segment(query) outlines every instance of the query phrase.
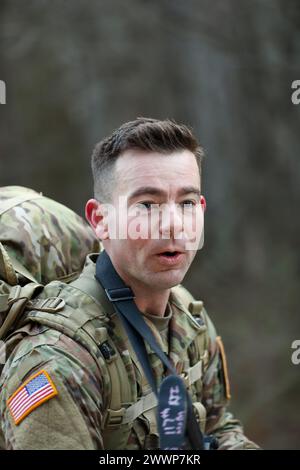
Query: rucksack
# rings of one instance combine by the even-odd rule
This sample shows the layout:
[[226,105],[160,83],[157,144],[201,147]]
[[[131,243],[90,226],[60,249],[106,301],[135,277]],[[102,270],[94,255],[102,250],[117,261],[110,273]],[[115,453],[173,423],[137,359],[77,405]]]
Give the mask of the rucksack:
[[[23,319],[36,322],[62,332],[83,345],[96,360],[103,359],[103,351],[101,347],[108,339],[104,321],[99,320],[96,337],[93,327],[86,331],[85,319],[81,317],[81,312],[71,308],[63,302],[59,295],[61,282],[70,284],[70,294],[80,291],[80,297],[85,296],[96,317],[101,299],[95,299],[92,282],[86,283],[80,275],[86,254],[101,251],[99,243],[86,223],[79,217],[64,206],[30,189],[17,187],[0,188],[0,340],[4,341],[23,323]],[[107,448],[111,448],[118,432],[118,442],[125,446],[129,430],[135,417],[145,411],[140,402],[134,400],[125,384],[128,379],[127,375],[122,373],[121,359],[115,362],[107,361],[107,368],[110,379],[110,405],[106,419],[106,427],[103,431]],[[174,290],[192,314],[205,319],[202,302],[196,300],[181,286],[177,286]],[[199,350],[203,351],[203,365],[207,363],[207,352],[206,335],[198,335]],[[121,420],[120,411],[124,409],[124,403],[131,404],[125,419]],[[198,403],[199,420],[205,421],[205,409]],[[193,378],[187,377],[190,386],[200,378],[194,374]],[[148,401],[147,407],[151,410],[156,403]],[[119,428],[116,432],[115,420],[119,420]]]
[[44,285],[53,280],[59,280],[68,283],[77,278],[81,271],[87,254],[99,251],[100,245],[92,230],[84,220],[69,208],[31,189],[17,186],[0,187],[0,340],[4,340],[7,335],[17,324],[29,301],[42,291]]

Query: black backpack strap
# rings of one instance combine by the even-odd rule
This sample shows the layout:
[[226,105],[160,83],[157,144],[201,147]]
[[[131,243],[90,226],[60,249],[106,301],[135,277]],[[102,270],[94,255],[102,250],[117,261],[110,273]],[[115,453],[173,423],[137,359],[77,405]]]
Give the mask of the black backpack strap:
[[[134,349],[141,363],[148,381],[156,395],[158,394],[155,378],[150,364],[144,341],[147,341],[151,348],[158,356],[173,376],[177,376],[176,370],[158,344],[152,332],[144,320],[134,301],[134,295],[130,287],[126,286],[124,282],[116,271],[107,253],[104,250],[98,257],[96,265],[96,278],[100,283],[104,289],[108,298],[113,304],[124,325],[126,331]],[[201,431],[193,411],[192,400],[186,389],[187,409],[187,419],[188,425],[186,429],[187,438],[192,448],[200,450],[204,449],[204,439]],[[181,380],[178,376],[176,380]]]

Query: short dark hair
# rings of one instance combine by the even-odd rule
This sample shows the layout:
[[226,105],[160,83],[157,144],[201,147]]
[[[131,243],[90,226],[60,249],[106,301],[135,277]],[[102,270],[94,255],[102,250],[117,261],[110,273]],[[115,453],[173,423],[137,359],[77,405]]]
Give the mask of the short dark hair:
[[140,117],[135,120],[125,123],[117,129],[109,136],[97,143],[92,154],[92,168],[94,183],[94,192],[95,198],[102,202],[110,198],[112,186],[112,179],[113,167],[118,157],[124,152],[130,149],[138,149],[143,151],[164,153],[168,154],[178,150],[188,150],[194,153],[199,169],[200,176],[201,174],[201,164],[204,153],[192,131],[188,126],[182,124],[178,124],[173,120],[159,120],[148,118]]

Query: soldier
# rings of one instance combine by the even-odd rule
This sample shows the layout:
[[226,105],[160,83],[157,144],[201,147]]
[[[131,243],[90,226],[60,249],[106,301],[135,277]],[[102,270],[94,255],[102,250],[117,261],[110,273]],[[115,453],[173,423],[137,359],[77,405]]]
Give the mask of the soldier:
[[[88,256],[81,276],[69,285],[57,280],[47,286],[8,341],[11,353],[1,376],[1,420],[3,445],[9,449],[152,449],[160,447],[156,418],[156,402],[143,368],[120,319],[100,282],[96,278],[99,260],[108,255],[115,271],[134,294],[135,305],[161,347],[185,382],[191,396],[200,427],[207,435],[218,437],[219,449],[256,449],[256,445],[245,437],[241,425],[227,410],[230,394],[224,346],[201,302],[196,300],[180,285],[202,241],[204,202],[200,185],[202,150],[191,130],[172,121],[140,118],[122,126],[96,145],[92,158],[95,197],[87,202],[86,215],[97,236],[102,242],[105,253]],[[166,372],[162,363],[146,342],[145,346],[157,386],[161,384]]]

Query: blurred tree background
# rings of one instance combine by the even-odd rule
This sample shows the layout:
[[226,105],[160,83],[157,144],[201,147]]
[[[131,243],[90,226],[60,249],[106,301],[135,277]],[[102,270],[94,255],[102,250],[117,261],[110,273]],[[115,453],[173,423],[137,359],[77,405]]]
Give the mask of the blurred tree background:
[[291,103],[291,82],[300,78],[300,5],[298,0],[193,0],[113,1],[103,0],[0,0],[0,79],[7,83],[7,105],[0,105],[0,184],[29,186],[64,203],[83,215],[85,200],[92,195],[90,156],[94,144],[123,122],[141,116],[176,119],[193,127],[207,154],[203,171],[203,192],[207,198],[205,247],[198,254],[185,282],[196,297],[203,299],[226,344],[233,395],[231,410],[244,422],[247,434],[265,448],[300,448],[300,368],[291,363],[291,342],[300,338],[299,292],[300,269],[299,258],[300,107]]

